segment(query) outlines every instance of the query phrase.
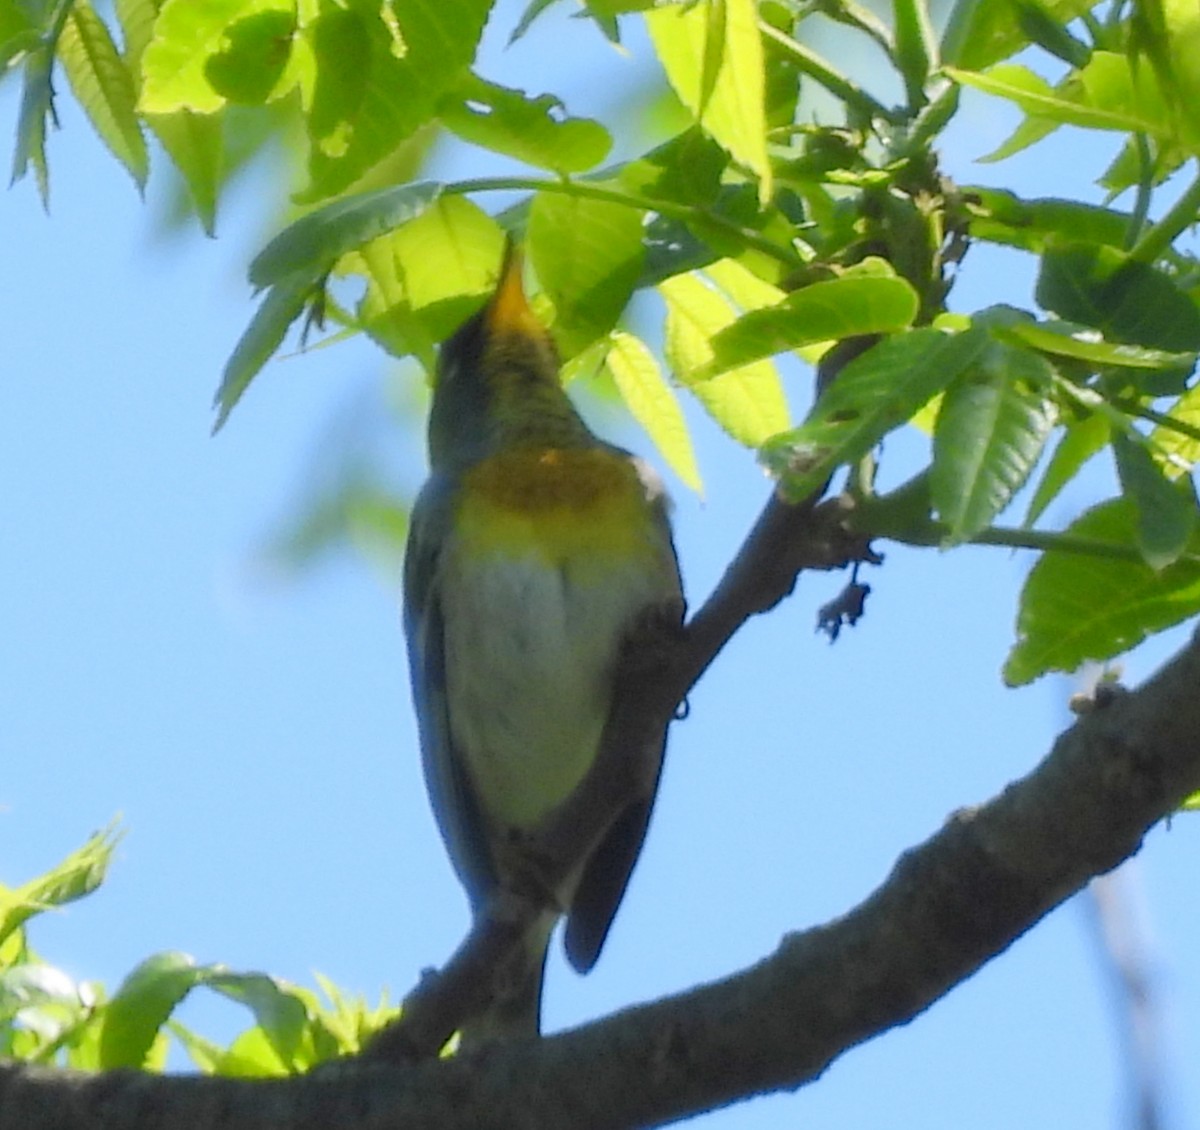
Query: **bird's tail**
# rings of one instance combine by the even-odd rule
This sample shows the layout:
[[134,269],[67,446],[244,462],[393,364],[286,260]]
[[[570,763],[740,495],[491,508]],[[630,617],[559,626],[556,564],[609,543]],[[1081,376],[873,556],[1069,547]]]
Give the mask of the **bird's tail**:
[[460,1052],[487,1044],[536,1037],[540,1031],[540,1010],[544,969],[549,941],[558,916],[555,912],[540,915],[525,937],[525,944],[514,956],[506,968],[496,970],[493,977],[493,998],[485,1010],[465,1023],[460,1034]]

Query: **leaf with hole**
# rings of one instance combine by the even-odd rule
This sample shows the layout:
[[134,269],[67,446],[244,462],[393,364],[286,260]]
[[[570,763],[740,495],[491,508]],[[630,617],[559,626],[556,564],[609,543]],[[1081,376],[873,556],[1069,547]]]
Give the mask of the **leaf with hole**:
[[772,440],[762,450],[763,463],[777,476],[789,497],[799,499],[820,488],[837,467],[854,462],[866,455],[886,434],[912,417],[925,403],[978,361],[990,340],[985,328],[978,325],[960,334],[947,334],[926,327],[886,339],[845,366],[801,426]]

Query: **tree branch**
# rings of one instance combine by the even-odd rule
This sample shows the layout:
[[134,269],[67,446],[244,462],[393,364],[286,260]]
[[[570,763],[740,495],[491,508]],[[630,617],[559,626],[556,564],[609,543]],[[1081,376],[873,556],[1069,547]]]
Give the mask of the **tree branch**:
[[817,1077],[841,1052],[912,1018],[998,953],[1093,876],[1105,872],[1138,849],[1145,832],[1200,786],[1200,639],[1196,638],[1142,688],[1105,700],[1062,735],[1039,767],[981,808],[960,811],[925,843],[905,853],[884,883],[858,907],[834,922],[786,937],[774,955],[737,975],[547,1039],[496,1047],[475,1055],[400,1068],[356,1063],[315,1078],[258,1081],[153,1076],[130,1072],[85,1076],[13,1065],[0,1067],[0,1125],[32,1130],[160,1130],[185,1124],[192,1130],[293,1130],[382,1130],[414,1125],[453,1128],[589,1127],[594,1130],[658,1124],[762,1092],[798,1086]]

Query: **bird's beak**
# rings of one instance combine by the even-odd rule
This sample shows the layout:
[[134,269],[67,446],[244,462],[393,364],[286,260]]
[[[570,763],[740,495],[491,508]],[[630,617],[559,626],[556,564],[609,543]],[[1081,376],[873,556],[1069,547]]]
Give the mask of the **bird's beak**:
[[511,236],[506,243],[505,254],[498,283],[486,310],[485,323],[491,334],[498,336],[516,335],[541,337],[545,332],[529,304],[523,288],[523,255]]

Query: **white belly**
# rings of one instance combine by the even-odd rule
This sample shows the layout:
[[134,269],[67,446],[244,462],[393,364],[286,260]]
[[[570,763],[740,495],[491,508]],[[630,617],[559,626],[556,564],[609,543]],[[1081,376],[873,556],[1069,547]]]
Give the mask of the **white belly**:
[[595,560],[566,559],[556,567],[532,552],[527,558],[501,554],[468,563],[451,554],[442,591],[455,597],[443,600],[445,663],[451,733],[468,766],[477,797],[489,819],[516,826],[530,826],[574,790],[594,758],[609,708],[613,668],[621,640],[640,611],[670,595],[646,559],[596,570]]

